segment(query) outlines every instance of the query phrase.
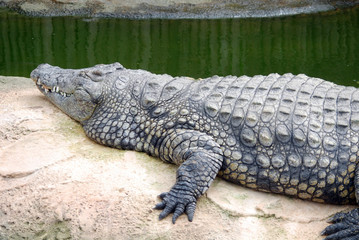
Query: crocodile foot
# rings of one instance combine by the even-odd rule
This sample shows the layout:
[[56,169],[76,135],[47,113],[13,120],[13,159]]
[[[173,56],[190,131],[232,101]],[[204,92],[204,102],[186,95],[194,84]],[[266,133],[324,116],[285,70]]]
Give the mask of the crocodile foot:
[[166,192],[159,195],[163,202],[157,204],[153,209],[164,210],[159,214],[159,219],[161,220],[166,217],[173,212],[172,223],[174,224],[179,216],[185,213],[187,216],[189,221],[192,222],[194,214],[196,207],[196,203],[197,199],[190,192],[180,188],[177,188],[178,183],[169,191],[171,192]]
[[326,236],[327,237],[323,240],[350,240],[359,239],[359,208],[356,208],[347,213],[343,213],[341,212],[337,213],[332,217],[328,221],[333,224],[329,226],[324,229],[321,234]]

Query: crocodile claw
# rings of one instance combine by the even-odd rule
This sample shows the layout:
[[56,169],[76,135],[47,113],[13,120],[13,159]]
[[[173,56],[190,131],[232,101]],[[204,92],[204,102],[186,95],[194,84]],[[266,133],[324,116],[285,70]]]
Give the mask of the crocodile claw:
[[359,239],[359,209],[357,208],[356,208],[347,213],[337,213],[332,217],[328,220],[333,224],[327,227],[322,231],[321,235],[326,235],[327,237],[323,240],[337,240],[346,239],[350,240]]
[[184,213],[187,215],[189,221],[192,222],[194,215],[196,207],[196,198],[191,195],[192,194],[187,193],[184,191],[180,191],[173,189],[169,192],[163,193],[159,196],[162,200],[162,202],[158,203],[154,208],[154,209],[163,210],[160,214],[159,216],[159,220],[161,220],[168,216],[171,213],[173,213],[172,222],[174,225],[178,217]]

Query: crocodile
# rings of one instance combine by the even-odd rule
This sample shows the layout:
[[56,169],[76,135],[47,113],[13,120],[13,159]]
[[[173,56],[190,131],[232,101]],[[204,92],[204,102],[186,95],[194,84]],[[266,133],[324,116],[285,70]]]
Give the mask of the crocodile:
[[[154,74],[144,70],[127,69],[119,63],[103,64],[81,69],[65,69],[47,64],[42,64],[32,71],[31,77],[41,92],[55,105],[82,125],[87,136],[98,143],[119,149],[141,151],[167,162],[179,165],[176,175],[176,182],[170,190],[159,195],[161,200],[154,208],[162,211],[159,215],[160,220],[173,213],[171,222],[175,223],[179,215],[186,214],[189,221],[193,220],[197,199],[205,193],[216,176],[242,186],[261,191],[276,193],[316,202],[336,204],[357,204],[359,199],[358,145],[359,137],[359,88],[341,86],[321,79],[307,76],[303,74],[295,75],[289,73],[281,75],[277,74],[246,76],[215,76],[198,80],[188,77],[175,77],[165,74]],[[332,224],[326,227],[322,233],[328,239],[359,239],[359,211],[357,207],[349,212],[339,212],[329,219]]]

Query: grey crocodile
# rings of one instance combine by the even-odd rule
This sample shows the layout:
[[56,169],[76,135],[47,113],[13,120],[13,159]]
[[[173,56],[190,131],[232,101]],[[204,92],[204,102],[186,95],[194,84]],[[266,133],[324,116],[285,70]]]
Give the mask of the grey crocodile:
[[[282,194],[317,202],[339,204],[357,204],[359,197],[358,151],[359,131],[359,89],[337,85],[324,80],[303,75],[283,74],[271,74],[267,76],[241,77],[230,76],[222,77],[215,76],[197,81],[188,77],[173,77],[169,75],[158,75],[142,70],[130,70],[117,63],[81,69],[64,69],[46,64],[41,64],[30,75],[41,92],[58,107],[71,117],[81,123],[86,135],[98,143],[116,148],[140,151],[178,165],[176,182],[170,191],[160,195],[161,201],[154,208],[163,210],[159,216],[161,220],[173,212],[172,223],[183,213],[187,214],[189,222],[193,219],[197,199],[205,193],[216,176],[246,187],[262,191]],[[328,239],[359,239],[358,208],[346,213],[338,213],[329,220],[334,224],[328,226],[322,233]]]

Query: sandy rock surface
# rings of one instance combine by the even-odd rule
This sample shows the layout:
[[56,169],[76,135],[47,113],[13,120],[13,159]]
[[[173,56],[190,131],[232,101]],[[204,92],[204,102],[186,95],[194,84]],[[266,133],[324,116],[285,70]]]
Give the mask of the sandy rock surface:
[[94,143],[85,136],[80,125],[69,118],[43,97],[29,78],[0,77],[0,239],[274,239],[321,239],[319,233],[327,225],[326,218],[338,211],[350,209],[354,206],[339,206],[314,203],[272,194],[257,192],[228,183],[220,179],[216,180],[206,195],[200,198],[193,223],[188,222],[185,216],[181,216],[173,226],[170,217],[158,222],[159,211],[151,209],[159,201],[157,195],[164,191],[168,191],[175,181],[176,167],[139,153],[113,149]]

